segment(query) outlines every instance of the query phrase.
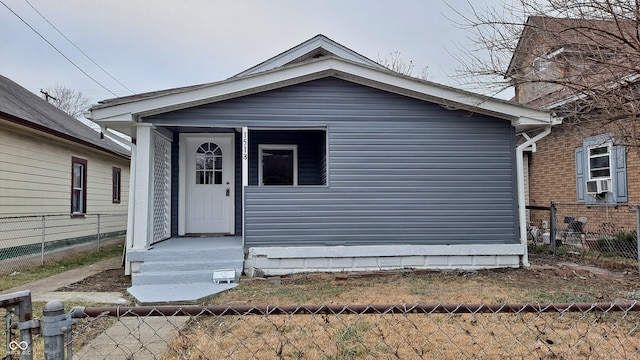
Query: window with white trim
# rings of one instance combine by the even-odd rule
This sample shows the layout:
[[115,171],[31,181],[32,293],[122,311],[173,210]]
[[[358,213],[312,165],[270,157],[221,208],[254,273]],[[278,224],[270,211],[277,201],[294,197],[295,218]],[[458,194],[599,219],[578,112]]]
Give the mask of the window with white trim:
[[112,167],[112,203],[117,204],[121,203],[121,168],[117,167]]
[[582,146],[575,148],[575,159],[576,181],[577,199],[579,203],[594,204],[611,204],[628,202],[627,178],[626,155],[626,149],[624,145],[615,145],[611,134],[603,134],[584,138]]
[[589,147],[588,150],[588,174],[589,180],[606,179],[611,178],[611,143],[602,145]]
[[72,215],[82,215],[86,213],[86,202],[87,196],[86,192],[87,172],[87,160],[79,158],[72,157],[72,172],[71,207],[71,211]]
[[259,144],[259,164],[258,169],[259,181],[259,185],[263,186],[280,185],[298,186],[298,162],[297,145],[287,145]]

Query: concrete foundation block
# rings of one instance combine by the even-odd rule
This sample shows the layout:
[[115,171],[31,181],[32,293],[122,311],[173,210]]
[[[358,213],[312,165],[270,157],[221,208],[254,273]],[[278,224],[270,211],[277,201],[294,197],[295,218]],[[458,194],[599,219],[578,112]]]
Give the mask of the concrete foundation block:
[[352,258],[332,258],[331,260],[331,264],[330,266],[332,270],[341,270],[339,269],[349,270],[353,269],[354,265],[354,259]]
[[380,268],[379,259],[375,257],[358,257],[354,259],[354,267],[357,269],[378,269]]
[[473,261],[474,266],[479,267],[495,267],[496,265],[497,259],[496,261],[496,256],[474,256]]
[[401,263],[403,267],[421,267],[425,265],[425,256],[405,256],[401,258]]

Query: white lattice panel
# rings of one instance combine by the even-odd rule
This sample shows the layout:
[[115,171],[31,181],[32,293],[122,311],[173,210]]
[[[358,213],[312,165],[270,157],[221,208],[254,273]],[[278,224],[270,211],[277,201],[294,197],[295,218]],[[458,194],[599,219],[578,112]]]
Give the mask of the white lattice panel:
[[153,169],[154,173],[153,190],[153,242],[155,242],[166,239],[170,237],[170,216],[171,160],[171,142],[160,136],[154,133],[154,165]]

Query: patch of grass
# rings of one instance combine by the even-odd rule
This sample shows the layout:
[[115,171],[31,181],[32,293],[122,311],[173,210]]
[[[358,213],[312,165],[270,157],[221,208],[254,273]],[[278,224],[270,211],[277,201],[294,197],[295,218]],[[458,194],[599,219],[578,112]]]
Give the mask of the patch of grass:
[[[335,359],[351,359],[365,357],[371,355],[372,349],[367,346],[364,337],[369,332],[370,328],[369,324],[362,322],[356,322],[336,332],[335,346],[337,347],[337,355]],[[331,356],[326,359],[333,359],[335,358]]]
[[584,303],[593,302],[594,300],[593,296],[586,294],[581,293],[559,292],[560,293],[550,292],[532,291],[530,295],[536,301],[542,303]]
[[0,291],[8,289],[50,276],[54,275],[100,261],[122,255],[123,247],[122,243],[103,247],[100,251],[83,252],[74,254],[53,263],[42,266],[38,266],[7,276],[0,276]]

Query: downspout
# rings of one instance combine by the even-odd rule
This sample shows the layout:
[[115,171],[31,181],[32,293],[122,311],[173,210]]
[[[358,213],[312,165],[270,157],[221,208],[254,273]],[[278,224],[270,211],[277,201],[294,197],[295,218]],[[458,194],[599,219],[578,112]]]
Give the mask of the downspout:
[[525,149],[548,135],[551,131],[551,126],[548,126],[540,133],[517,146],[516,151],[517,180],[518,196],[518,203],[520,234],[521,243],[524,249],[522,260],[522,264],[526,267],[530,266],[528,259],[527,236],[526,231],[527,233],[526,213],[524,179],[524,167],[523,154]]

